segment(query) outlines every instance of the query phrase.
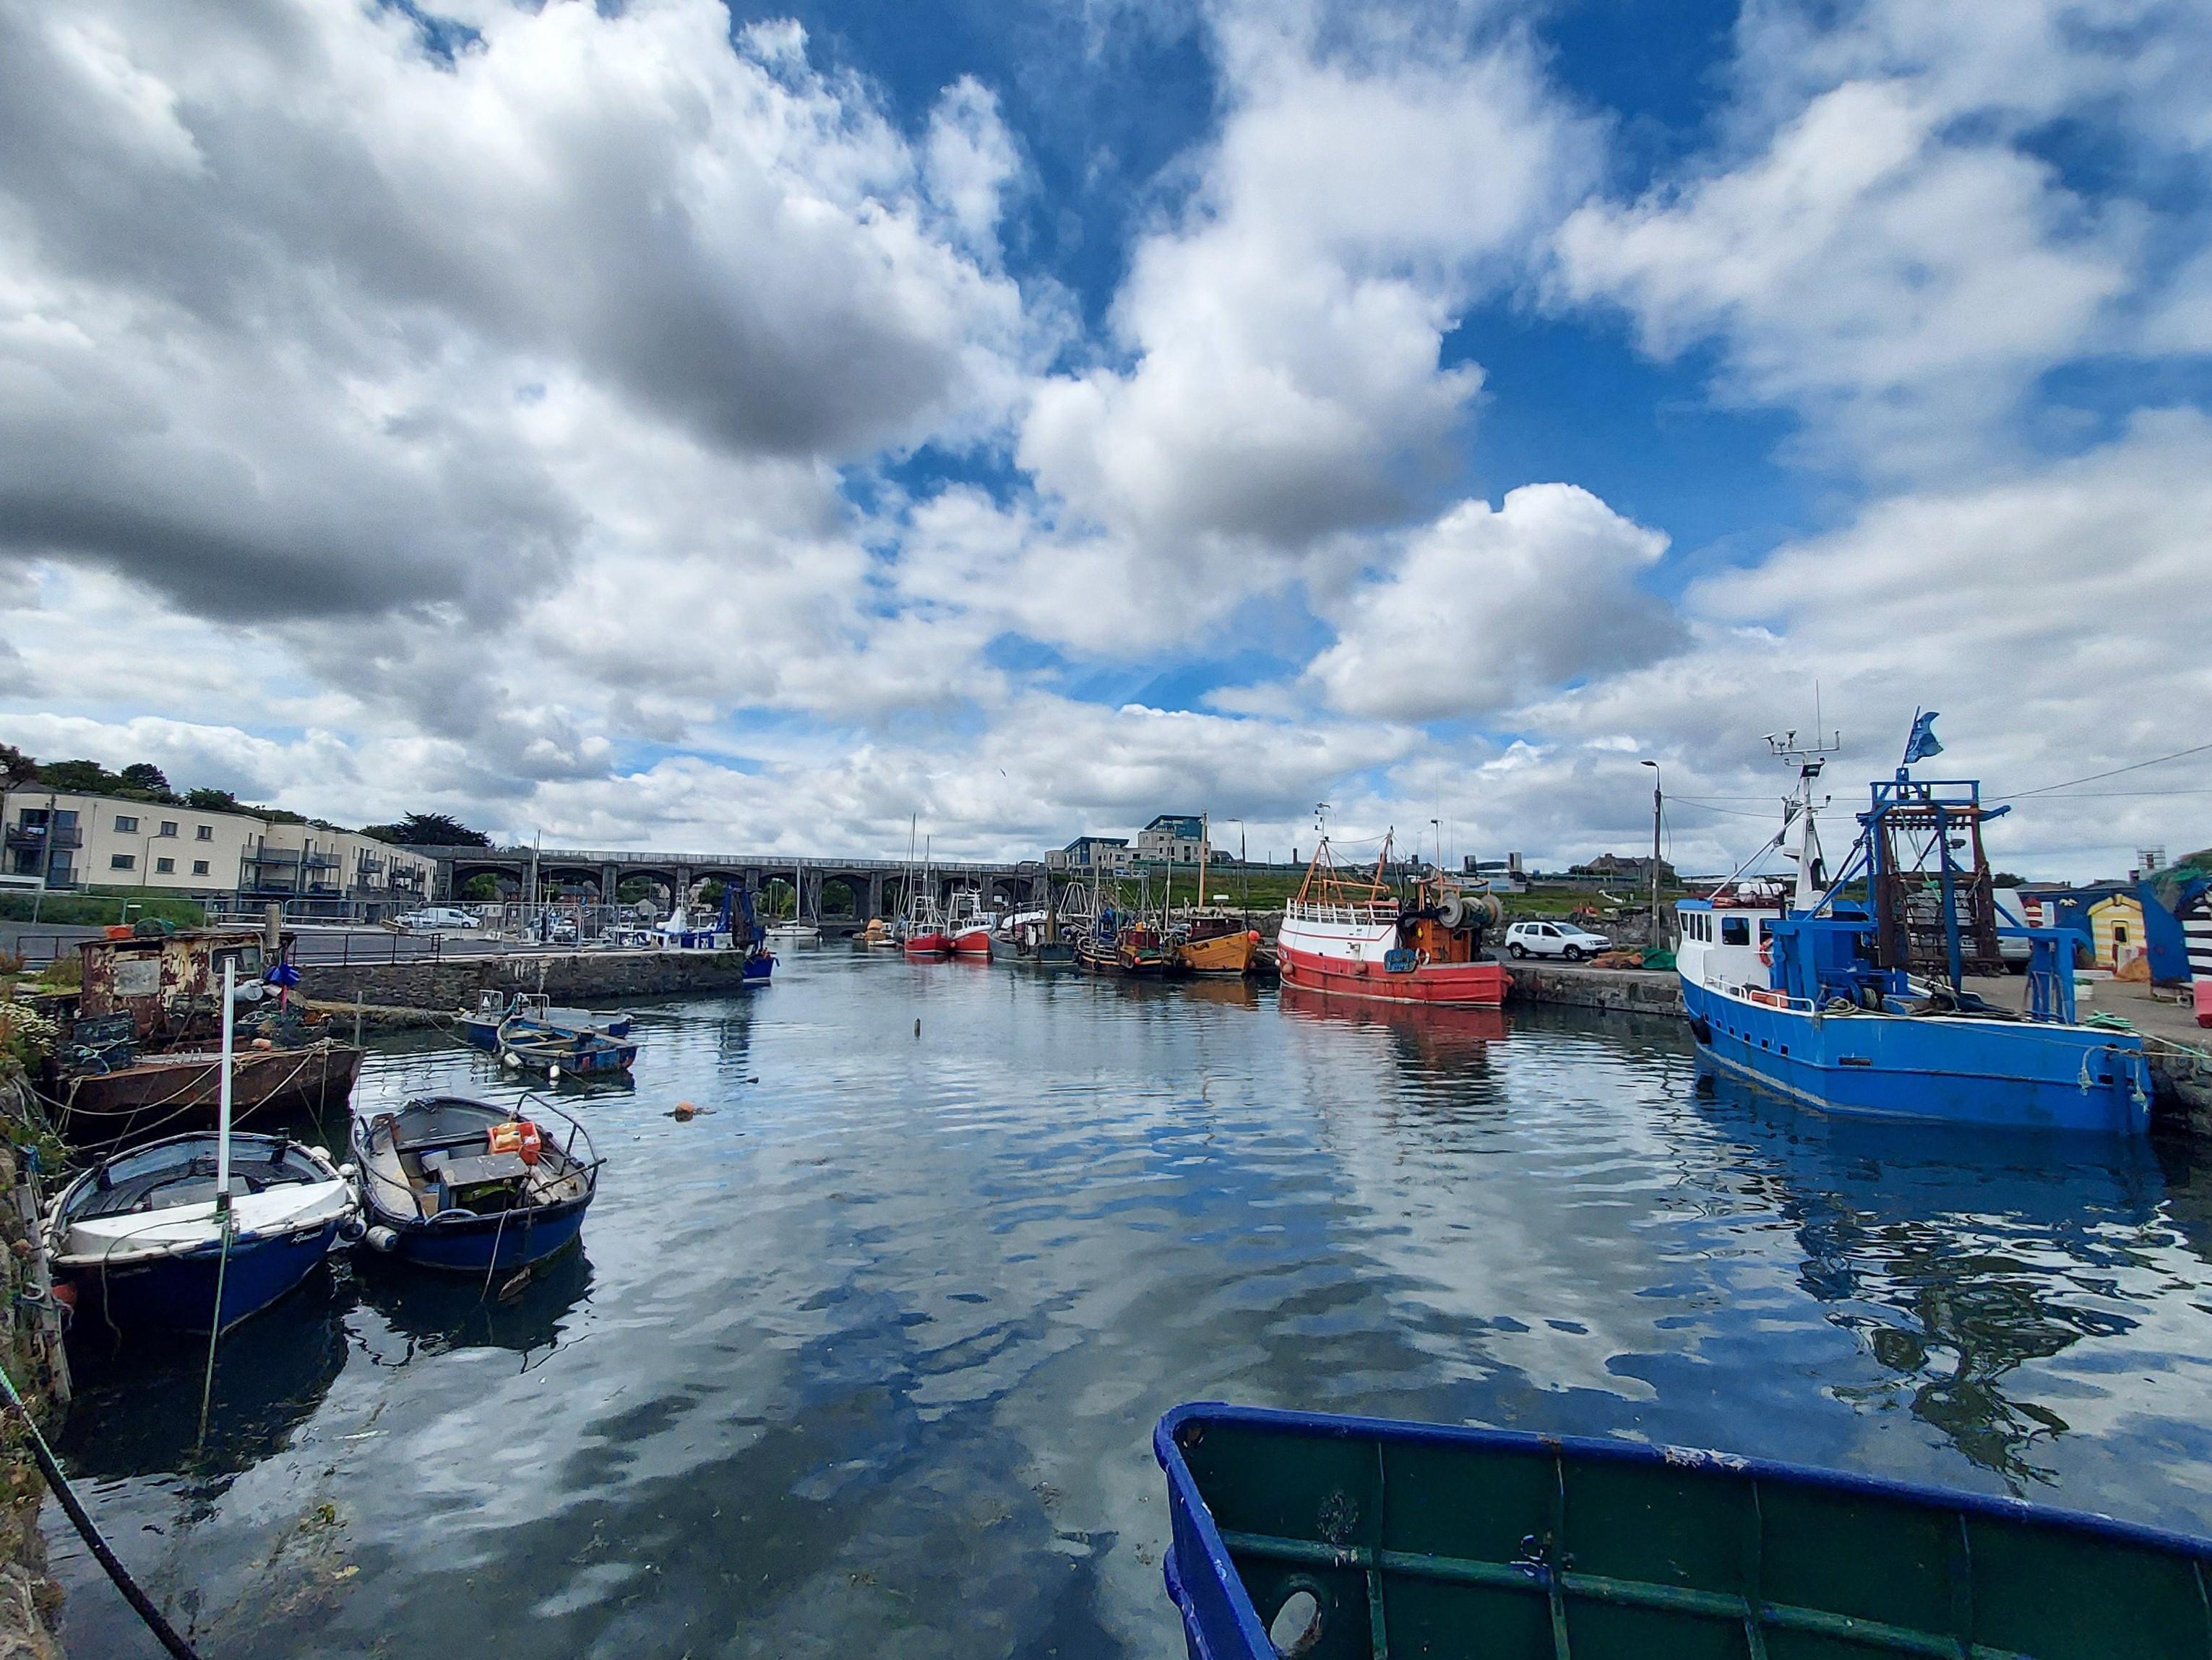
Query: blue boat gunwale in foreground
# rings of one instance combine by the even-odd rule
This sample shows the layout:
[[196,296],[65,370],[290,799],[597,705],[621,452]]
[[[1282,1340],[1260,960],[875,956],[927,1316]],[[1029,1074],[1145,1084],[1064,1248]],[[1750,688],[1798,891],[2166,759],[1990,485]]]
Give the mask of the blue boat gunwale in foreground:
[[[1303,1438],[1321,1438],[1571,1456],[1578,1460],[1718,1474],[1826,1493],[1879,1499],[1934,1511],[2036,1526],[2086,1540],[2158,1550],[2212,1567],[2212,1540],[2003,1495],[1959,1492],[1927,1484],[1715,1451],[1617,1439],[1230,1404],[1194,1401],[1173,1407],[1160,1418],[1152,1432],[1153,1450],[1170,1487],[1171,1524],[1178,1512],[1188,1517],[1239,1639],[1251,1655],[1269,1656],[1276,1651],[1183,1454],[1178,1435],[1189,1424],[1218,1423]],[[1164,1576],[1188,1634],[1194,1614],[1188,1584],[1188,1565],[1179,1565],[1171,1545],[1163,1561]]]

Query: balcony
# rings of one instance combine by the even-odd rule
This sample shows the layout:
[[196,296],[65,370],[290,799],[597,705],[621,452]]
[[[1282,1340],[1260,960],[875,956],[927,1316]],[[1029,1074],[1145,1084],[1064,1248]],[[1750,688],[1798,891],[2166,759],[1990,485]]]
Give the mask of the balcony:
[[[11,850],[44,850],[49,844],[49,828],[41,825],[10,826],[5,830],[5,847]],[[82,848],[82,831],[75,826],[64,826],[52,833],[51,844],[55,849],[76,849]]]

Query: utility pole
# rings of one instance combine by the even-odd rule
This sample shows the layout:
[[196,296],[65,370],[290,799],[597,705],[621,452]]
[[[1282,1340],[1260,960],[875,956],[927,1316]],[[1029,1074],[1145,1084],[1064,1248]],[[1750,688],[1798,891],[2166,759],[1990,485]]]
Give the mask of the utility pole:
[[1661,930],[1660,891],[1660,865],[1662,802],[1659,763],[1646,759],[1639,763],[1652,769],[1654,774],[1652,846],[1650,868],[1650,943],[1653,949],[1659,949],[1664,943]]

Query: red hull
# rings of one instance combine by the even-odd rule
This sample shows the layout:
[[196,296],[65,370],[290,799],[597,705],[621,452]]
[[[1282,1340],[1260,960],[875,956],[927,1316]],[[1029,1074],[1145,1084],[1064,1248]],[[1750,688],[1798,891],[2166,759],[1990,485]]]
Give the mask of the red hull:
[[908,958],[925,959],[942,958],[951,953],[951,940],[943,932],[934,931],[909,937],[903,944],[904,953]]
[[1497,963],[1429,964],[1402,973],[1389,973],[1381,964],[1324,956],[1286,946],[1279,946],[1279,974],[1285,984],[1336,995],[1407,1004],[1468,1007],[1502,1007],[1510,981],[1504,968]]
[[951,941],[951,952],[957,956],[975,958],[988,960],[992,954],[990,936],[987,928],[978,927],[961,931],[954,935]]

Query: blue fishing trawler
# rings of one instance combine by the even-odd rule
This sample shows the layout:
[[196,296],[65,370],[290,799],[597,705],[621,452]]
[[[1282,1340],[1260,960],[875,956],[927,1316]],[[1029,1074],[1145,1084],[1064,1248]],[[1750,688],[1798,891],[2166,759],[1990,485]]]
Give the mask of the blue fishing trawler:
[[[2072,934],[2057,929],[1999,927],[1981,829],[2008,808],[1984,803],[1976,781],[1915,779],[1911,767],[1940,751],[1930,712],[1918,717],[1894,778],[1874,782],[1856,843],[1832,879],[1823,863],[1814,800],[1825,756],[1796,745],[1796,734],[1769,742],[1799,770],[1780,831],[1753,860],[1780,845],[1796,866],[1790,882],[1728,880],[1712,896],[1679,902],[1678,970],[1694,1037],[1710,1061],[1809,1108],[1867,1117],[2136,1134],[2148,1129],[2152,1080],[2139,1036],[2076,1021]],[[2028,939],[2027,988],[2021,1011],[1999,1006],[1967,988],[1969,976],[2004,973],[2000,932]]]

